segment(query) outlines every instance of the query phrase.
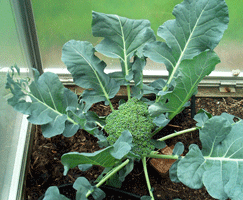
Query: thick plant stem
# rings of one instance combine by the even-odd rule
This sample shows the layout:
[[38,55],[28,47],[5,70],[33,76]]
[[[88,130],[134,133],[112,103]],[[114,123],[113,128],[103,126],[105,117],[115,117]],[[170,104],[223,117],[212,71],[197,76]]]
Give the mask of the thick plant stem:
[[143,157],[142,160],[142,162],[144,170],[145,177],[147,185],[147,187],[149,191],[150,197],[151,195],[151,200],[155,200],[153,195],[151,185],[149,179],[147,167],[146,161],[146,157]]
[[199,127],[194,127],[189,129],[188,129],[177,132],[163,137],[159,139],[156,140],[160,141],[165,141],[166,140],[182,134],[194,131],[199,129]]
[[[96,185],[97,188],[101,186],[103,184],[112,176],[118,171],[128,164],[129,163],[129,159],[126,160],[122,163],[116,167],[114,168],[101,179]],[[93,191],[89,190],[86,195],[86,197],[87,197],[92,194]]]

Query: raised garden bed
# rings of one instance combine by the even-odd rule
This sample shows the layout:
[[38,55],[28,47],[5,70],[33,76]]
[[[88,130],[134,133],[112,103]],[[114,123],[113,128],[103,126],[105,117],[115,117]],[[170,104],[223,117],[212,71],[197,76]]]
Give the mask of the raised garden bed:
[[[63,176],[63,166],[60,160],[63,154],[71,151],[82,152],[93,152],[99,149],[96,138],[86,132],[81,130],[72,137],[68,138],[61,136],[56,136],[50,139],[44,138],[41,133],[41,129],[38,125],[36,131],[33,135],[33,139],[32,152],[30,156],[30,163],[27,169],[26,184],[26,200],[38,199],[46,190],[49,186],[56,185],[60,185],[73,183],[79,176],[84,176],[89,180],[95,180],[102,171],[102,167],[94,166],[86,172],[83,172],[76,168],[70,170],[67,176]],[[162,175],[158,173],[149,165],[148,165],[151,184],[154,189],[155,197],[162,200],[171,200],[177,198],[185,200],[193,199],[194,200],[213,200],[204,188],[197,190],[190,189],[181,183],[174,183],[170,180],[168,172],[166,174]],[[202,108],[214,115],[219,115],[224,112],[243,118],[243,100],[235,98],[196,98],[196,111]],[[139,162],[135,167],[131,174],[127,176],[125,181],[122,186],[122,190],[140,195],[148,195],[148,193],[142,166]],[[156,137],[160,137],[174,132],[192,127],[195,125],[195,121],[189,116],[191,115],[190,108],[187,108],[180,114],[173,119]],[[178,142],[182,142],[185,146],[185,153],[188,149],[189,145],[193,143],[200,145],[197,130],[195,132],[184,134],[175,138],[172,140],[167,140],[167,145],[174,145]],[[92,110],[96,112],[101,116],[108,115],[111,111],[109,106],[105,106],[101,103],[93,105]],[[119,199],[119,197],[109,196],[109,192],[107,195],[106,200],[115,199]],[[111,101],[116,109],[118,100]]]

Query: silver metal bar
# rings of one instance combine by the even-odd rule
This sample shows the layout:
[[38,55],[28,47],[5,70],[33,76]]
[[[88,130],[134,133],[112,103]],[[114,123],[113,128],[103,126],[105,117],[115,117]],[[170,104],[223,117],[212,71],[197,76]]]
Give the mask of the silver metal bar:
[[[243,97],[243,75],[239,76],[233,76],[231,73],[227,72],[212,72],[209,76],[205,77],[199,84],[198,88],[198,92],[195,97]],[[59,78],[64,85],[71,88],[77,92],[78,92],[78,94],[82,93],[83,89],[78,88],[73,82],[73,79],[71,75],[66,68],[49,68],[44,70],[45,72],[49,71],[50,72],[56,73],[59,77]],[[159,78],[162,78],[166,80],[168,76],[168,72],[165,70],[144,70],[144,83],[148,84],[154,81]],[[120,89],[122,90],[118,93],[118,97],[120,94],[121,96],[125,94],[123,90],[123,88]],[[106,73],[110,73],[116,71],[114,70],[105,70]]]
[[37,36],[35,23],[32,8],[31,1],[29,0],[10,0],[14,12],[16,23],[18,34],[22,43],[24,51],[26,51],[28,66],[30,68],[35,68],[42,74],[43,72],[40,53],[39,49],[38,40]]
[[[21,43],[22,49],[24,52],[28,68],[27,71],[31,72],[33,67],[37,69],[41,73],[43,73],[40,54],[39,49],[38,42],[32,9],[31,2],[30,0],[8,0],[11,4],[12,10],[15,18],[15,22],[19,39]],[[26,161],[28,156],[28,152],[30,140],[30,131],[31,127],[25,115],[22,119],[22,121],[19,133],[19,139],[17,145],[17,149],[15,159],[10,161],[15,164],[14,165],[11,179],[11,183],[8,196],[6,199],[11,200],[19,200],[23,199],[23,185],[25,177],[25,170],[27,162]]]
[[[227,72],[213,72],[208,76],[206,77],[200,82],[199,87],[213,87],[228,86],[232,86],[240,88],[243,87],[243,75],[239,76],[233,76],[231,73]],[[162,78],[166,80],[168,76],[168,72],[165,70],[144,70],[144,83],[148,84],[158,79],[158,78]],[[66,68],[48,68],[43,71],[48,72],[52,72],[58,74],[59,77],[63,84],[70,85],[74,85],[73,80],[71,75]],[[114,70],[105,70],[106,73],[110,73],[116,71]]]

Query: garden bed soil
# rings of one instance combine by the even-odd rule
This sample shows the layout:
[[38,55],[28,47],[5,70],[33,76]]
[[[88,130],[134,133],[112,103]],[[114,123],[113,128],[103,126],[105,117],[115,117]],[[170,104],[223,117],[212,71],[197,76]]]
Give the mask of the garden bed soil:
[[[42,137],[40,126],[36,126],[36,131],[33,136],[33,142],[29,165],[27,169],[25,200],[37,200],[46,190],[50,186],[56,185],[56,186],[73,183],[79,176],[84,176],[91,181],[96,179],[104,168],[98,166],[94,166],[86,172],[83,172],[76,168],[70,170],[67,176],[63,176],[63,166],[61,163],[61,156],[65,153],[73,151],[80,152],[94,152],[100,149],[99,148],[96,138],[82,130],[79,130],[73,137],[67,138],[59,135],[49,139]],[[149,173],[151,184],[154,189],[155,198],[156,197],[161,200],[171,200],[177,198],[184,200],[213,200],[204,188],[197,190],[190,189],[181,183],[172,183],[168,173],[161,175],[148,164]],[[196,98],[196,111],[202,108],[214,115],[219,115],[224,112],[227,112],[243,119],[243,100],[230,98]],[[121,189],[126,191],[141,195],[148,195],[148,193],[142,166],[142,163],[135,163],[134,170],[126,178]],[[177,131],[193,127],[195,126],[195,122],[191,117],[191,108],[186,108],[183,112],[175,117],[156,137],[161,137]],[[167,146],[175,145],[178,142],[182,142],[185,146],[185,151],[188,151],[189,144],[198,144],[200,147],[200,142],[198,138],[198,131],[184,134],[172,139],[167,140]],[[102,116],[108,115],[111,111],[109,107],[101,103],[93,105],[92,110]],[[123,199],[121,198],[107,195],[106,200],[117,199]],[[113,100],[112,102],[116,109],[118,100]]]

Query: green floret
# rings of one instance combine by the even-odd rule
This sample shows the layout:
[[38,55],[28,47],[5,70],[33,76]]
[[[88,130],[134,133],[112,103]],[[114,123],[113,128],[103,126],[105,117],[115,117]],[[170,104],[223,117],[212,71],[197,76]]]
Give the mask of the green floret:
[[104,129],[109,135],[107,139],[110,145],[114,144],[120,136],[123,131],[128,130],[130,131],[133,137],[133,146],[132,151],[139,156],[149,154],[153,149],[154,151],[154,146],[150,139],[151,139],[151,133],[155,126],[153,122],[153,118],[149,114],[148,110],[148,106],[143,102],[137,99],[133,98],[128,101],[120,106],[118,110],[113,111],[106,119],[106,125]]

